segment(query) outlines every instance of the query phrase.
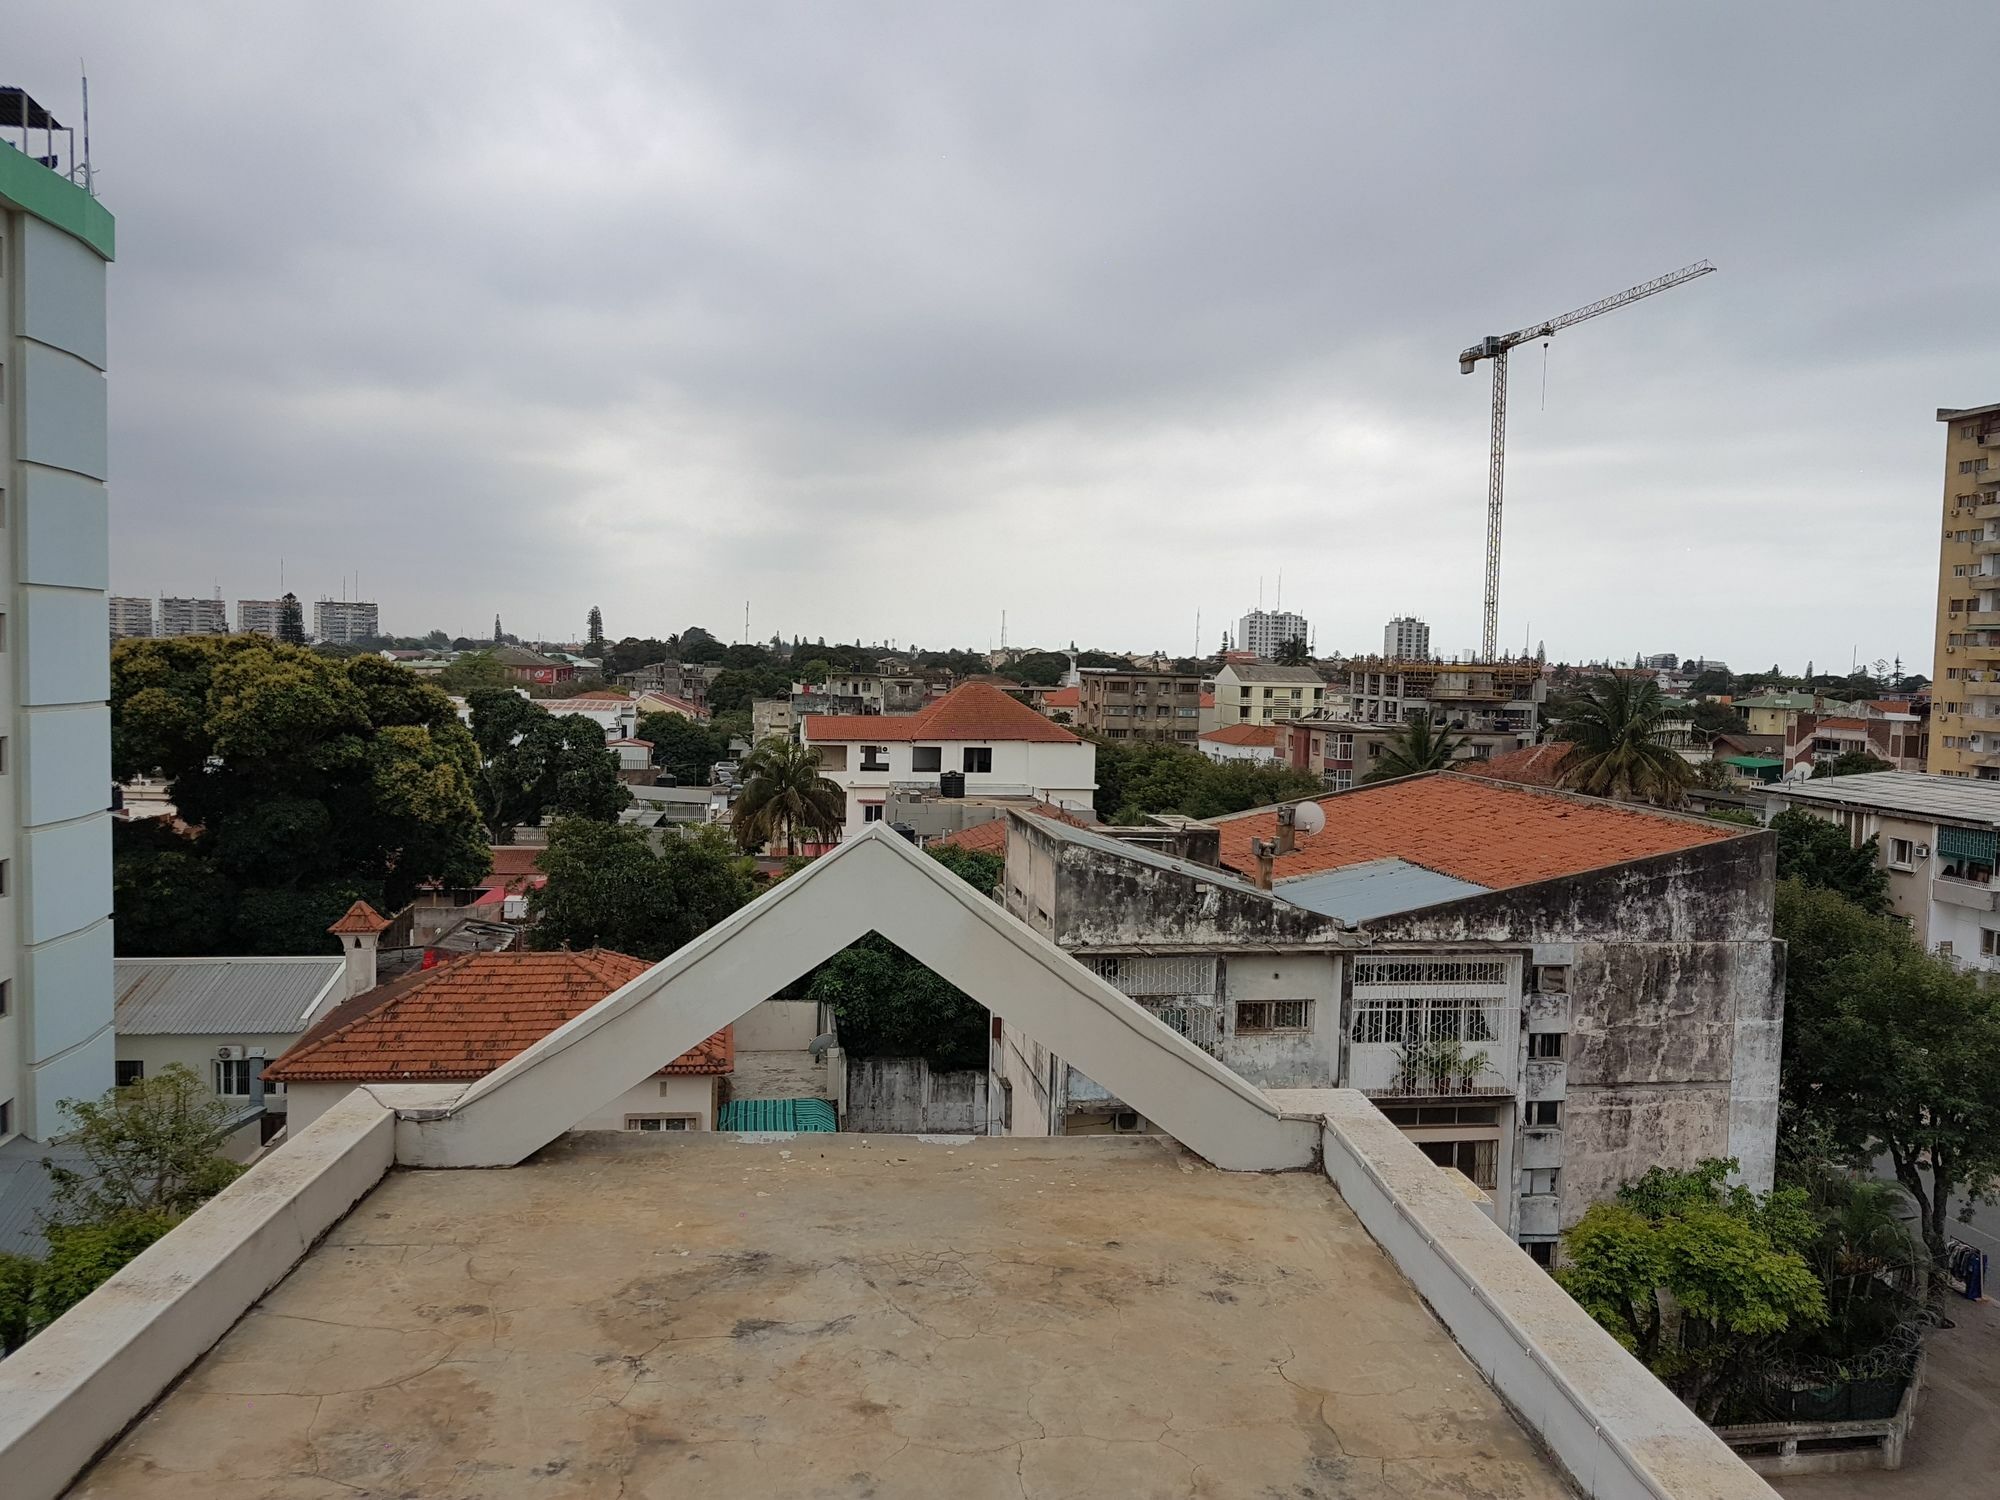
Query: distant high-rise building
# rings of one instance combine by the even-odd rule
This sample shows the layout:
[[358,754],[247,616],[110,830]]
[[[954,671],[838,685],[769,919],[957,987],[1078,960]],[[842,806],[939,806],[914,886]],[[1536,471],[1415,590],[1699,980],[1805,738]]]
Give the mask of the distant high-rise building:
[[162,638],[202,634],[228,634],[227,608],[221,598],[163,597],[159,601],[158,633]]
[[239,599],[236,604],[236,629],[243,633],[260,633],[275,639],[278,635],[281,601],[276,599],[264,600]]
[[2000,403],[1965,409],[1937,409],[1936,419],[1945,425],[1944,479],[1932,694],[1933,710],[1924,769],[1937,774],[2000,780],[2000,735],[1990,728],[2000,713],[2000,630],[1984,628],[2000,605],[2000,557],[1989,556],[1987,544],[2000,536]]
[[110,596],[109,601],[109,633],[111,639],[130,638],[149,638],[155,634],[154,601],[148,597],[124,596]]
[[314,604],[314,635],[322,642],[333,644],[347,644],[375,637],[380,634],[378,605],[374,602],[344,601],[321,599]]
[[1391,619],[1385,626],[1383,656],[1392,660],[1427,661],[1431,658],[1431,635],[1429,625],[1418,617],[1400,616]]
[[[7,528],[20,537],[0,557],[0,610],[11,616],[8,671],[0,675],[0,733],[10,742],[0,820],[0,1145],[17,1136],[45,1142],[63,1133],[62,1101],[99,1099],[114,1083],[112,901],[108,651],[98,649],[100,619],[113,634],[119,627],[107,607],[106,275],[113,248],[113,217],[88,189],[31,155],[24,149],[0,148],[0,366],[5,372],[5,418],[0,423],[0,488],[7,498]],[[23,120],[47,115],[29,96],[13,90]],[[129,616],[150,629],[150,609]]]
[[1309,641],[1309,626],[1305,618],[1295,613],[1260,608],[1241,616],[1235,647],[1249,651],[1261,658],[1274,658],[1288,641]]

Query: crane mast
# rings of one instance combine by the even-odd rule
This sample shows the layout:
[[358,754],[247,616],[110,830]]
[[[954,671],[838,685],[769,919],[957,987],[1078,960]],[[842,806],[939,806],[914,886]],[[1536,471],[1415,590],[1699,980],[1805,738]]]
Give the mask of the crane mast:
[[1508,354],[1514,347],[1555,333],[1706,275],[1717,268],[1705,259],[1546,321],[1504,335],[1488,336],[1459,356],[1461,374],[1471,374],[1482,358],[1492,365],[1492,389],[1484,595],[1482,626],[1482,661],[1496,660],[1498,651],[1498,602],[1503,511],[1505,439],[1507,408]]

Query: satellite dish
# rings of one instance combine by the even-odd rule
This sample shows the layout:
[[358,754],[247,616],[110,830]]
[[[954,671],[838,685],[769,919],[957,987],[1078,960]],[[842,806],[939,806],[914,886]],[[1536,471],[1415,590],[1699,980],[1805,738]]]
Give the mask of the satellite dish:
[[1324,829],[1326,820],[1324,810],[1318,803],[1309,801],[1298,804],[1294,811],[1294,826],[1297,833],[1303,835],[1316,834]]

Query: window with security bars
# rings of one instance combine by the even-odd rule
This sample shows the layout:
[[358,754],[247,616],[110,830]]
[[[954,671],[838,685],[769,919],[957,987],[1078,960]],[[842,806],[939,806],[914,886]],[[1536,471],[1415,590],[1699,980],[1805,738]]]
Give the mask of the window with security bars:
[[1088,967],[1163,1023],[1205,1050],[1214,1052],[1221,1040],[1220,985],[1217,961],[1213,957],[1185,956],[1103,956],[1084,959]]
[[1364,959],[1356,962],[1354,976],[1355,986],[1396,985],[1438,985],[1453,984],[1506,985],[1508,978],[1507,960],[1398,960]]
[[1308,999],[1272,1000],[1237,1001],[1234,1008],[1235,1030],[1238,1035],[1292,1031],[1309,1031],[1312,1024],[1313,1002]]
[[1493,1017],[1484,1002],[1468,998],[1390,998],[1356,999],[1353,1041],[1373,1043],[1402,1043],[1426,1041],[1487,1042],[1498,1040]]

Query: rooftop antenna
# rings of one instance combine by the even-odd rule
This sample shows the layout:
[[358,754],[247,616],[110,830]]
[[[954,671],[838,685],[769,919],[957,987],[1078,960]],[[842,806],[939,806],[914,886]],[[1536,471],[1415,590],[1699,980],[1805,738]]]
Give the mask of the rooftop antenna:
[[1004,607],[1001,611],[1000,648],[1004,653],[1008,646],[1007,633],[1007,613]]
[[1197,658],[1201,656],[1201,611],[1198,606],[1195,618],[1194,641],[1194,654]]
[[82,91],[83,165],[84,187],[94,197],[94,174],[91,163],[88,80],[84,61],[80,56],[79,61]]
[[1277,575],[1274,608],[1276,612],[1282,613],[1282,568]]
[[751,644],[750,627],[750,601],[746,598],[745,605],[744,618],[745,622],[743,639],[745,644]]

